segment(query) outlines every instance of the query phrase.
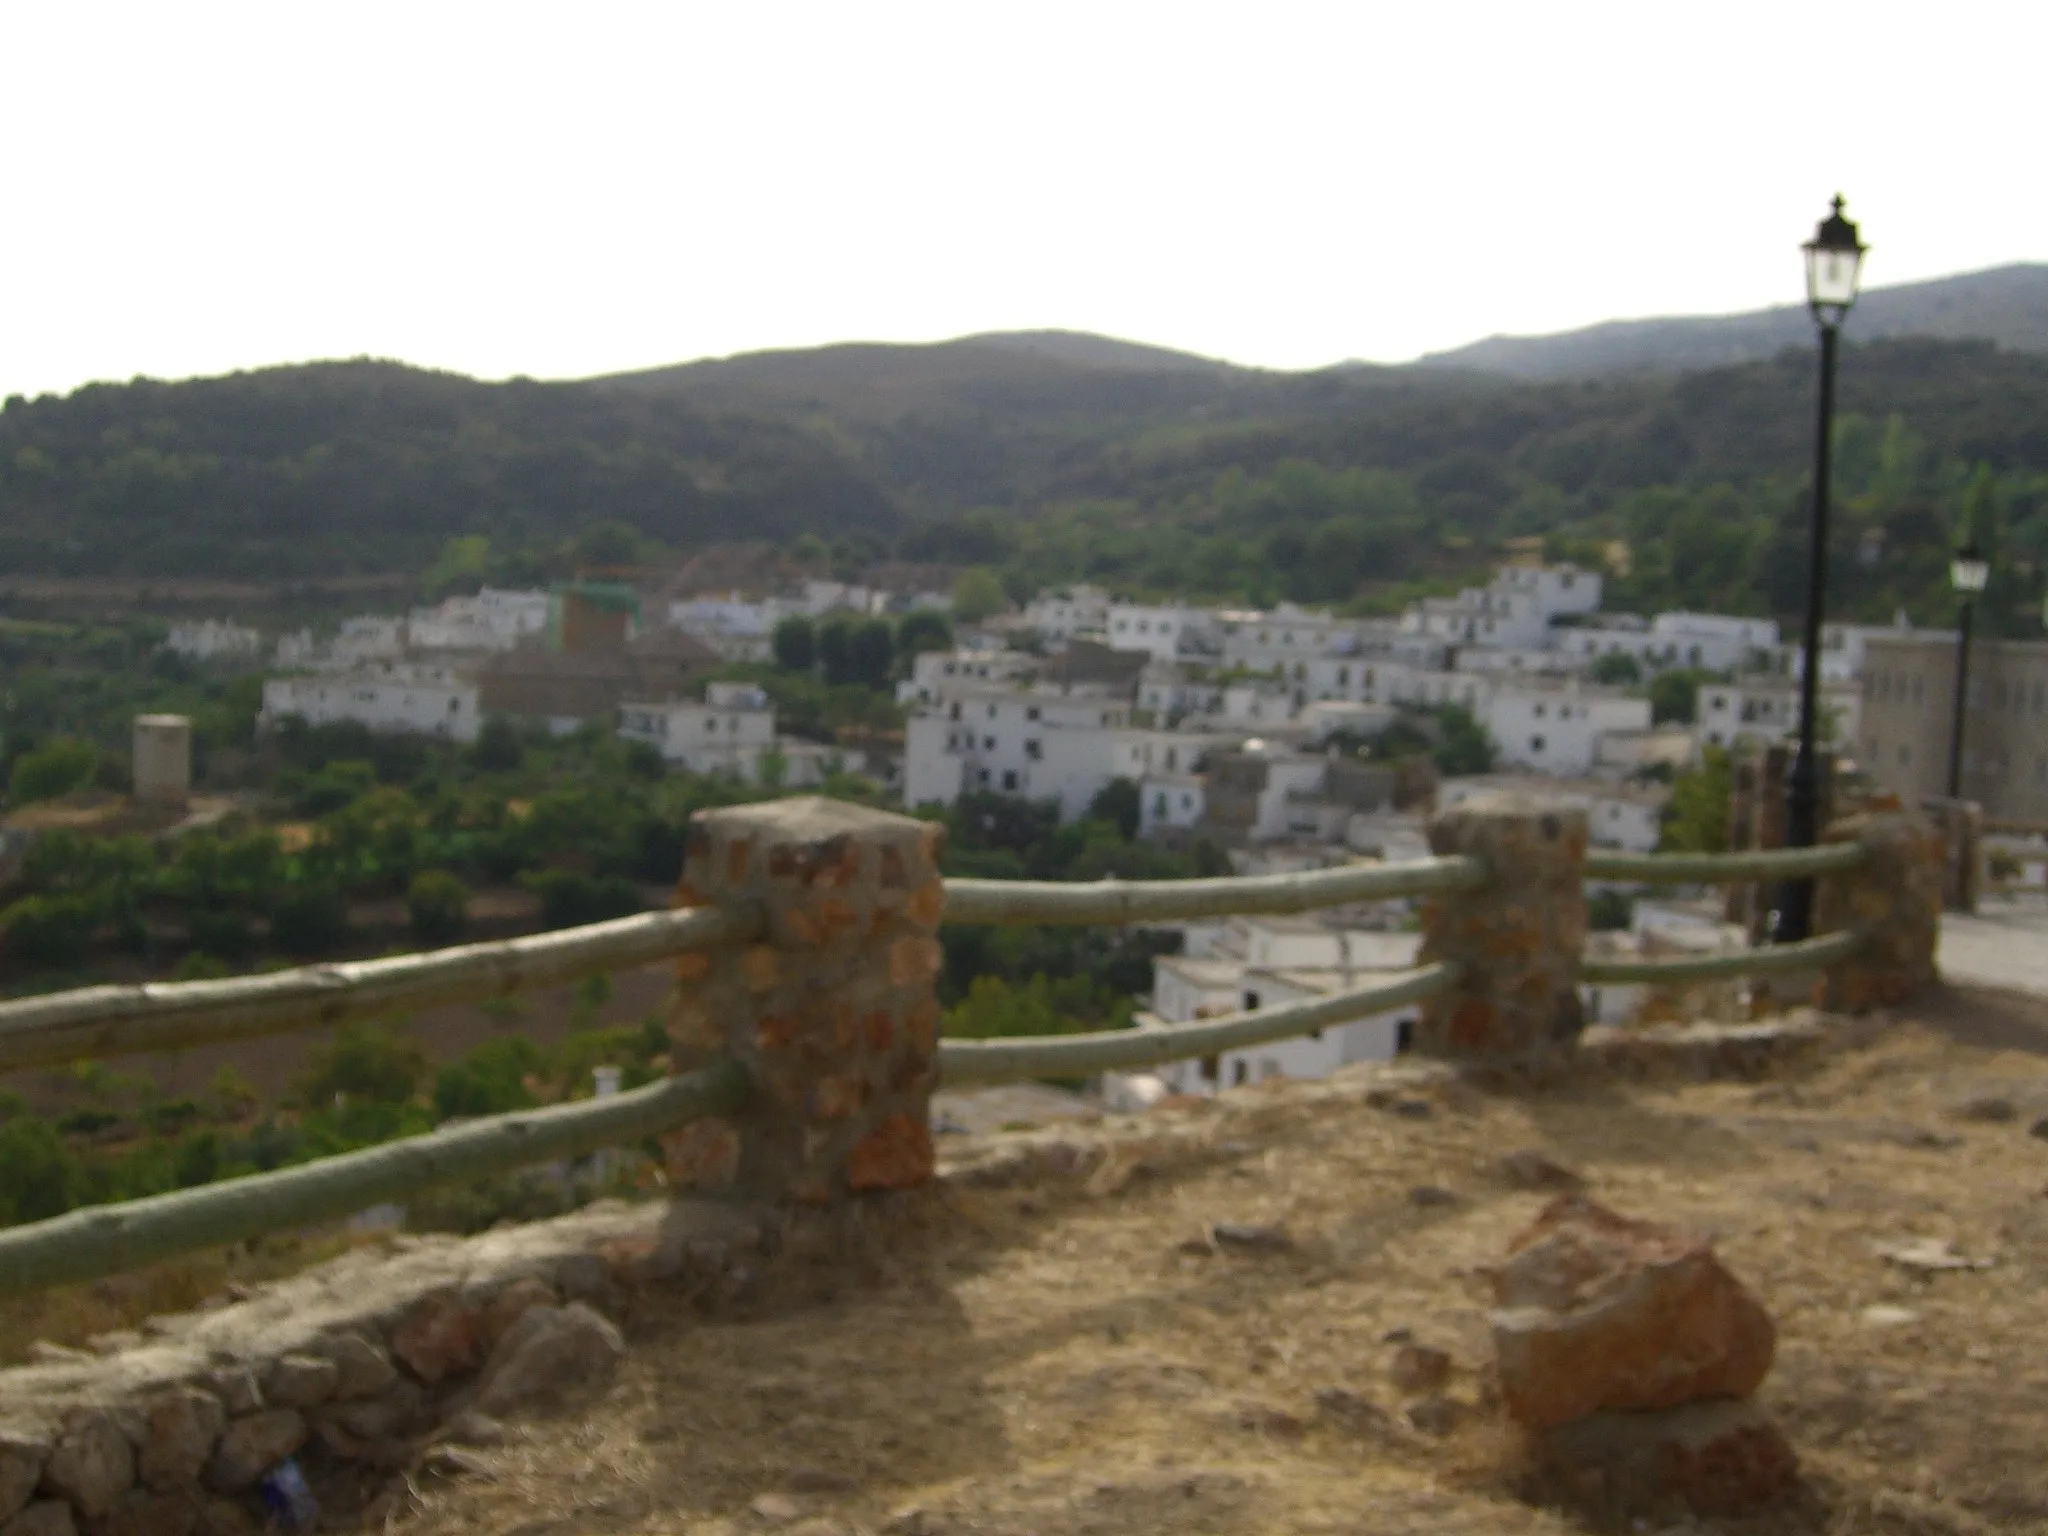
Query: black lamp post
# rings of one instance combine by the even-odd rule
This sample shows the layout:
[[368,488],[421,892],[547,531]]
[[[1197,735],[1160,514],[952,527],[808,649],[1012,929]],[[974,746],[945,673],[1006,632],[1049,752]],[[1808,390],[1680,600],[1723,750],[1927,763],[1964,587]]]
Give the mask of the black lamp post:
[[[1814,239],[1804,245],[1808,300],[1820,340],[1820,382],[1797,755],[1788,779],[1787,847],[1810,847],[1816,839],[1820,788],[1815,748],[1830,495],[1830,450],[1838,329],[1856,298],[1862,258],[1867,248],[1860,241],[1856,225],[1843,216],[1844,199],[1835,196],[1830,216],[1819,225]],[[1791,882],[1781,894],[1774,939],[1782,944],[1808,937],[1813,889],[1810,881]]]
[[1947,794],[1952,799],[1960,799],[1970,650],[1975,600],[1987,587],[1990,567],[1972,537],[1955,553],[1951,568],[1952,586],[1960,600],[1958,653]]

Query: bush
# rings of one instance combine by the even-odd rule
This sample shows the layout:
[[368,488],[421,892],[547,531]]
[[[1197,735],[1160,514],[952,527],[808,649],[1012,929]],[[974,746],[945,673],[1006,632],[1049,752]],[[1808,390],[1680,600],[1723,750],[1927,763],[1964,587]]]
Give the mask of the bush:
[[633,882],[622,877],[596,877],[573,871],[549,870],[525,877],[524,881],[541,899],[544,925],[550,928],[578,926],[636,913],[644,908],[640,894]]
[[532,1106],[535,1101],[524,1079],[540,1070],[543,1061],[539,1049],[524,1035],[506,1035],[482,1043],[460,1061],[442,1068],[435,1076],[433,1102],[440,1117],[487,1116]]
[[453,943],[465,928],[469,890],[458,878],[442,870],[425,870],[415,875],[409,884],[406,897],[409,921],[414,936],[423,944],[438,946]]
[[82,1192],[82,1170],[55,1128],[44,1120],[17,1113],[0,1122],[0,1223],[11,1224],[41,1220],[62,1214],[77,1204]]
[[487,772],[505,772],[517,770],[523,762],[524,747],[517,730],[512,722],[500,716],[493,716],[486,720],[470,750],[471,760],[478,769]]
[[193,948],[232,960],[246,957],[256,946],[250,915],[240,910],[231,908],[201,908],[189,912],[187,920],[189,938]]
[[786,672],[810,673],[817,663],[817,638],[815,626],[807,616],[793,615],[780,621],[774,630],[772,642],[775,665]]
[[294,1098],[304,1107],[318,1109],[331,1105],[339,1098],[371,1104],[400,1105],[412,1099],[426,1065],[420,1049],[385,1026],[353,1024],[340,1027],[332,1039],[315,1048],[305,1070],[293,1083]]
[[61,968],[82,962],[99,921],[96,904],[81,895],[40,895],[26,897],[12,904],[0,918],[0,933],[4,933],[7,955],[26,967]]
[[346,898],[338,886],[324,882],[303,882],[287,888],[270,913],[270,930],[273,943],[293,957],[313,957],[339,946],[347,937],[349,928]]
[[91,781],[99,764],[100,754],[91,743],[73,738],[56,737],[16,758],[9,780],[9,796],[17,804],[55,797],[84,786]]
[[1590,893],[1587,903],[1589,927],[1596,931],[1624,931],[1631,928],[1635,899],[1625,891],[1613,889],[1601,889]]

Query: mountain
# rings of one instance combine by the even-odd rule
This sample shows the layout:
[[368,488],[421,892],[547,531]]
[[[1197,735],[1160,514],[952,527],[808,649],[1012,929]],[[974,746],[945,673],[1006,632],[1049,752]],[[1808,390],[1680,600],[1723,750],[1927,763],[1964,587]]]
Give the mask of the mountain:
[[[1784,349],[1810,347],[1814,328],[1804,305],[1786,305],[1743,314],[1616,321],[1543,337],[1496,336],[1419,359],[1418,367],[1476,370],[1527,379],[1583,378],[1622,373],[1669,372],[1718,367],[1769,357]],[[1906,336],[1988,341],[2013,350],[2048,353],[2048,263],[2026,263],[1934,280],[1871,289],[1861,296],[1844,328],[1845,339],[1864,342]]]

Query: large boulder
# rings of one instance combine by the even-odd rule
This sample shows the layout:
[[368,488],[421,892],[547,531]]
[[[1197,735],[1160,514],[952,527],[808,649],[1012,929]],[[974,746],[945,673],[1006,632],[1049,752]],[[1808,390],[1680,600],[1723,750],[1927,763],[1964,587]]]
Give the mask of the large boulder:
[[1720,1264],[1707,1241],[1664,1225],[1625,1218],[1578,1195],[1555,1198],[1511,1245],[1508,1259],[1493,1275],[1497,1308],[1491,1318],[1502,1393],[1510,1414],[1528,1429],[1544,1430],[1598,1411],[1670,1408],[1701,1399],[1745,1397],[1759,1385],[1772,1363],[1776,1330],[1756,1298]]

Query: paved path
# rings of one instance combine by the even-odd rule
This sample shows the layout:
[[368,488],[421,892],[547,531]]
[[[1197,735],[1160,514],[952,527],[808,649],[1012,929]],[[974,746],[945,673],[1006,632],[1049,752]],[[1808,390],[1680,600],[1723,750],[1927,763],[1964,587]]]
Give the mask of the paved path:
[[1957,984],[1994,987],[2048,999],[2048,904],[2035,899],[1986,903],[1976,915],[1944,914],[1938,963],[1945,978]]

